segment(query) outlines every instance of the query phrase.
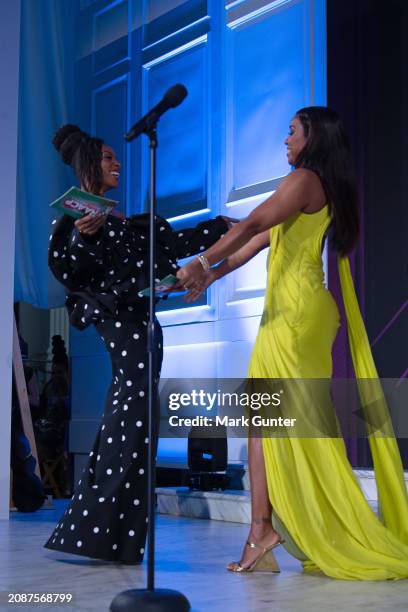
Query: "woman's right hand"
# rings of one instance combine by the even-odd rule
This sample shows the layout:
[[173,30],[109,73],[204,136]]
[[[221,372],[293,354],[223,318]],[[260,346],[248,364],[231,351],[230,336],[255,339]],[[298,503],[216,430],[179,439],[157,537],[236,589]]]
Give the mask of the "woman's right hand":
[[206,273],[204,277],[204,283],[201,283],[199,289],[193,289],[195,288],[190,289],[184,297],[184,302],[189,303],[196,301],[209,286],[215,281],[219,278],[217,274],[217,268],[210,268]]
[[89,214],[81,218],[76,220],[74,225],[78,229],[81,234],[92,236],[95,235],[104,224],[106,220],[107,216],[106,214],[99,214],[95,215]]

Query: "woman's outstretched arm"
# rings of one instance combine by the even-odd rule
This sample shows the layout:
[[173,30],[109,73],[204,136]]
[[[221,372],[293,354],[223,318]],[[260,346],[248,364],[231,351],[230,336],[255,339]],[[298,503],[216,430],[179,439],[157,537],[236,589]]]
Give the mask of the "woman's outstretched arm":
[[[272,227],[281,223],[306,207],[310,202],[314,182],[311,178],[312,172],[304,169],[298,169],[289,174],[282,182],[276,192],[253,210],[248,217],[236,225],[226,233],[224,237],[203,253],[211,266],[231,255],[240,249],[257,235]],[[184,287],[189,288],[196,284],[204,284],[205,273],[199,261],[195,259],[178,271],[177,276]]]
[[204,285],[199,289],[192,289],[185,295],[185,302],[193,302],[202,294],[204,290],[214,282],[219,279],[245,264],[262,250],[270,245],[270,230],[266,230],[255,236],[245,245],[235,253],[231,255],[224,260],[216,267],[212,268],[207,272]]

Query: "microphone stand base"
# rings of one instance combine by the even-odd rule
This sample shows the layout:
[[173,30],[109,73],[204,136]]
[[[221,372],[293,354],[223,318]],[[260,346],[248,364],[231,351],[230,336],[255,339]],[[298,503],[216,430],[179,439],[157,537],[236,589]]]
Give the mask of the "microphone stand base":
[[188,612],[190,609],[190,604],[187,598],[181,593],[175,590],[163,589],[148,590],[146,589],[133,589],[124,591],[115,596],[110,606],[110,612],[130,612],[143,610],[145,612]]

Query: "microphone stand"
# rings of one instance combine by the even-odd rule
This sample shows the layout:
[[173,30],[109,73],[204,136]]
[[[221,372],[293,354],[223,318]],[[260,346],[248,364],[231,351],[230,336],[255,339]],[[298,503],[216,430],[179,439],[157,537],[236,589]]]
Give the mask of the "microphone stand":
[[155,382],[154,361],[155,335],[155,277],[156,243],[156,157],[158,143],[157,138],[157,120],[153,125],[149,125],[149,129],[144,132],[149,138],[150,158],[150,208],[149,283],[150,291],[149,302],[148,345],[148,480],[147,488],[148,506],[147,588],[126,590],[115,596],[110,607],[110,612],[130,612],[136,610],[156,612],[189,612],[190,604],[187,598],[180,592],[168,589],[155,589],[155,465],[156,453],[154,413],[154,407],[157,400],[157,387]]

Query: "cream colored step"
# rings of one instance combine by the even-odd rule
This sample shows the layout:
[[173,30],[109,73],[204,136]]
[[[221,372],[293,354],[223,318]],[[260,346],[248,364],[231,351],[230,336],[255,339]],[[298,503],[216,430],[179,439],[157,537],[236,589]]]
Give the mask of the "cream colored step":
[[[165,487],[156,489],[159,513],[180,516],[244,523],[249,523],[251,514],[250,501],[250,492],[246,490],[210,491],[191,491],[186,487]],[[371,507],[376,511],[378,503],[377,496],[377,488],[372,470],[354,470],[364,494]],[[408,475],[406,471],[405,478],[408,487]]]

